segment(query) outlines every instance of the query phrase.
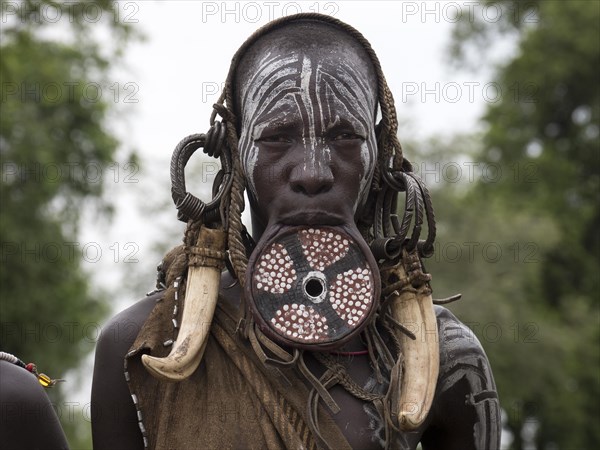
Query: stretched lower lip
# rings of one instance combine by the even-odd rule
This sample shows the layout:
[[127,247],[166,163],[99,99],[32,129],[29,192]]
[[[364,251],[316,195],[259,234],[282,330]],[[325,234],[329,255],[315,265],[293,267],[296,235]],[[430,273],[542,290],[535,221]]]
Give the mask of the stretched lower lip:
[[348,222],[342,216],[334,215],[319,211],[312,212],[310,211],[303,211],[298,213],[288,214],[283,216],[277,221],[284,225],[327,225],[334,226],[346,224]]

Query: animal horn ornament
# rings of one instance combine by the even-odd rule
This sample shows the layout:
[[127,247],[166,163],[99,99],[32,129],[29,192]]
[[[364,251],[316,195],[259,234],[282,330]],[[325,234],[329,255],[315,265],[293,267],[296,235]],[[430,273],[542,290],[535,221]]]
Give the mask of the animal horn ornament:
[[246,282],[246,300],[255,321],[263,333],[279,344],[316,351],[333,349],[348,341],[368,324],[379,303],[380,281],[376,263],[368,247],[356,229],[337,227],[323,227],[309,226],[287,227],[282,226],[267,230],[249,260]]
[[[171,164],[172,191],[173,199],[179,212],[178,216],[180,220],[191,220],[202,225],[199,230],[197,240],[186,249],[189,255],[186,291],[179,333],[168,356],[161,358],[148,355],[142,355],[142,361],[147,370],[155,377],[167,381],[181,381],[190,376],[198,367],[204,352],[218,297],[221,271],[224,266],[226,237],[220,223],[219,205],[222,194],[231,182],[230,157],[224,142],[225,124],[215,122],[208,133],[190,136],[181,141],[174,151]],[[185,190],[184,167],[191,156],[199,147],[204,147],[204,152],[211,156],[220,157],[223,169],[215,181],[213,200],[208,205]]]
[[388,287],[384,294],[393,289],[388,295],[387,301],[392,320],[411,332],[412,336],[405,333],[398,333],[403,357],[401,371],[401,382],[398,399],[394,399],[398,408],[396,415],[400,428],[405,431],[414,431],[425,421],[433,400],[439,371],[439,349],[437,323],[430,289],[427,283],[430,277],[423,273],[417,252],[409,254],[404,249],[401,262],[388,268],[382,268],[382,278],[388,282]]
[[181,324],[179,333],[168,356],[161,358],[148,355],[142,355],[142,361],[147,370],[154,376],[165,381],[180,381],[189,377],[198,367],[205,349],[208,334],[218,299],[221,271],[224,264],[225,234],[221,229],[212,229],[202,226],[199,233],[197,244],[191,250],[190,265],[188,269],[185,299],[183,308]]
[[[387,171],[384,175],[388,186],[379,195],[377,221],[384,233],[391,228],[397,233],[393,238],[379,235],[371,246],[377,258],[385,261],[382,265],[381,273],[385,302],[391,322],[408,331],[398,333],[402,355],[400,389],[394,392],[395,398],[389,399],[394,405],[393,412],[401,429],[405,431],[413,431],[423,424],[431,407],[436,388],[439,370],[439,349],[437,323],[429,283],[431,276],[425,273],[420,258],[432,256],[435,236],[435,219],[429,193],[424,183],[412,172]],[[397,192],[405,192],[405,212],[401,221],[389,213],[395,204]],[[425,240],[418,240],[425,216],[427,220],[428,234]]]

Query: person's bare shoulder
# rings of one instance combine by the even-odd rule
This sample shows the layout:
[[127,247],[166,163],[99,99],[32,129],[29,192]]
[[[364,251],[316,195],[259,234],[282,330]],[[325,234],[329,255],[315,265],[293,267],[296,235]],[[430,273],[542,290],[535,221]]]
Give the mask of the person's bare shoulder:
[[2,436],[2,448],[7,450],[27,448],[34,449],[68,449],[68,445],[59,420],[47,394],[33,375],[25,369],[7,361],[0,361],[0,407],[3,415],[0,421],[0,436]]
[[102,327],[102,331],[96,349],[96,353],[100,352],[103,353],[107,351],[112,355],[117,353],[122,360],[129,349],[135,340],[142,326],[153,309],[156,303],[162,296],[165,291],[159,291],[142,299],[114,316]]
[[143,299],[111,318],[102,329],[96,348],[91,400],[92,412],[92,429],[94,449],[129,449],[142,448],[143,444],[137,424],[137,416],[124,375],[124,360],[125,356],[134,342],[142,326],[157,302],[164,294],[160,291]]
[[501,424],[499,402],[491,367],[486,354],[480,342],[472,331],[445,308],[436,306],[440,349],[440,369],[434,402],[428,419],[429,425],[421,441],[425,450],[443,448],[450,450],[495,450],[499,448]]

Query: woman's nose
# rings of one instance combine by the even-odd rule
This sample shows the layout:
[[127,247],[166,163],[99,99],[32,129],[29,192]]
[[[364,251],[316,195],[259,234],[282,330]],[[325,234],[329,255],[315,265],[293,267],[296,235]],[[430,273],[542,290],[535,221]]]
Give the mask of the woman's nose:
[[334,181],[333,174],[330,165],[330,159],[328,150],[324,148],[306,149],[305,156],[302,160],[298,162],[291,172],[289,180],[292,190],[295,192],[304,194],[308,196],[314,196],[328,191],[332,188]]

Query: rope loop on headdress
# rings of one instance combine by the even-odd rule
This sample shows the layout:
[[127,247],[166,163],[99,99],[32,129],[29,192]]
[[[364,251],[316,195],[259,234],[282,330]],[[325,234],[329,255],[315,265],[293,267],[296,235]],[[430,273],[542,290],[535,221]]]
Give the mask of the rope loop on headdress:
[[[395,260],[403,249],[410,253],[417,249],[419,256],[426,258],[432,256],[434,249],[433,243],[436,235],[435,216],[429,192],[423,181],[413,171],[396,170],[388,165],[381,175],[385,185],[378,195],[377,201],[375,227],[375,238],[370,247],[378,260]],[[396,215],[391,213],[395,208],[396,198],[388,190],[394,193],[404,192],[405,196],[404,214],[400,221]],[[419,240],[425,217],[427,222],[427,236],[425,240]],[[395,236],[389,235],[390,225],[395,232]]]
[[[204,223],[225,222],[220,210],[221,202],[225,193],[229,190],[232,180],[232,168],[231,155],[226,144],[227,124],[218,121],[213,123],[209,130],[206,134],[194,134],[184,138],[176,147],[171,158],[171,188],[172,198],[178,211],[178,219],[185,222],[190,220]],[[199,148],[203,148],[203,152],[211,157],[220,158],[222,168],[216,177],[213,189],[213,197],[211,201],[206,203],[186,190],[185,173],[185,168],[190,158]]]
[[221,102],[224,100],[220,98],[218,103],[213,104],[213,111],[211,114],[210,123],[211,127],[215,122],[215,119],[217,114],[221,116],[225,122],[231,123],[234,127],[236,120],[236,118],[234,113]]

